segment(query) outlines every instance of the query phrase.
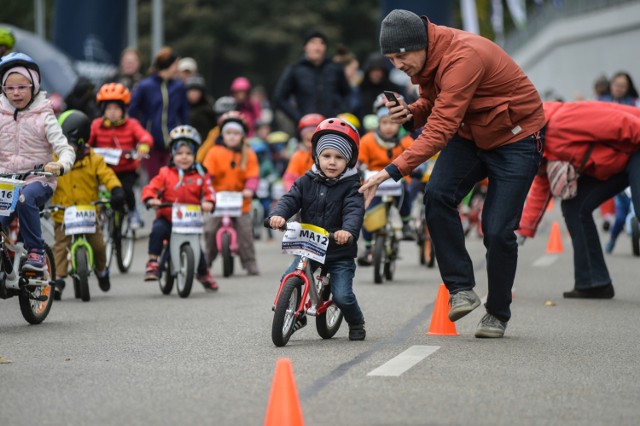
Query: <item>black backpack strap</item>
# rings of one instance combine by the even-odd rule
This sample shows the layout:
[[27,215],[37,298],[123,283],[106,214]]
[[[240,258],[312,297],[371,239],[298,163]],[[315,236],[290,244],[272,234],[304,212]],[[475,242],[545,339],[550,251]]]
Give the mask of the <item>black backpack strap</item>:
[[579,166],[576,170],[576,172],[580,174],[586,165],[587,162],[592,152],[595,147],[595,143],[591,142],[593,143],[590,143],[588,148]]

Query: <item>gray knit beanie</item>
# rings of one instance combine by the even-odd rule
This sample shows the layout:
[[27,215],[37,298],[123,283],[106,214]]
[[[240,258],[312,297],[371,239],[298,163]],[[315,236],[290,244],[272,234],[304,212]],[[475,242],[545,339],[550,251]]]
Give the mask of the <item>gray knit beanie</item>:
[[319,138],[316,147],[316,156],[320,156],[323,151],[327,149],[333,149],[339,152],[345,159],[349,163],[353,154],[353,151],[351,146],[347,139],[335,134],[325,134]]
[[420,17],[412,12],[401,9],[395,9],[388,14],[382,22],[380,33],[380,46],[382,54],[397,53],[401,53],[426,49],[428,42],[428,38],[424,22]]

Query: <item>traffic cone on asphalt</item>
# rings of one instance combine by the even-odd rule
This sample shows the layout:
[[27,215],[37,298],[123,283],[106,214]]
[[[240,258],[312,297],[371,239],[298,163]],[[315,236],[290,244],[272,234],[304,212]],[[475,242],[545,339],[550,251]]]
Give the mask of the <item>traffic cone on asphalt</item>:
[[293,426],[304,425],[301,407],[299,401],[292,368],[291,361],[285,358],[282,358],[277,361],[270,395],[265,418],[264,426]]
[[455,325],[448,317],[449,307],[449,293],[445,285],[441,284],[438,291],[433,311],[429,329],[427,335],[454,336],[458,336]]
[[563,253],[562,235],[561,234],[560,225],[557,221],[553,222],[549,238],[547,247],[546,252],[550,254],[556,254]]
[[545,212],[549,212],[553,210],[554,204],[554,198],[551,198],[546,208]]

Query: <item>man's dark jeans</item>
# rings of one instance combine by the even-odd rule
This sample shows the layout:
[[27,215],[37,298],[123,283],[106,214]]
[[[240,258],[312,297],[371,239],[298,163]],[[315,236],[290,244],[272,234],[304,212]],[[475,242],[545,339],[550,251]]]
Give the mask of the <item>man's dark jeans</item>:
[[487,311],[502,321],[508,321],[510,317],[511,292],[517,265],[518,247],[514,231],[518,228],[525,200],[540,163],[544,139],[544,131],[538,139],[532,135],[521,140],[492,150],[479,150],[473,142],[455,135],[441,152],[425,191],[424,201],[426,218],[435,248],[436,256],[443,281],[451,294],[475,287],[474,271],[471,259],[465,247],[465,238],[458,210],[458,206],[462,199],[472,188],[476,182],[488,177],[489,183],[482,215],[483,242],[487,250],[486,259],[489,289],[486,306]]
[[640,152],[636,152],[631,158],[624,172],[613,176],[605,182],[590,176],[584,175],[578,179],[578,188],[576,198],[562,201],[561,206],[564,218],[572,240],[574,267],[575,290],[587,290],[612,284],[611,278],[607,269],[596,225],[593,218],[593,211],[605,201],[624,190],[627,186],[631,187],[634,209],[637,217],[640,211],[640,158]]

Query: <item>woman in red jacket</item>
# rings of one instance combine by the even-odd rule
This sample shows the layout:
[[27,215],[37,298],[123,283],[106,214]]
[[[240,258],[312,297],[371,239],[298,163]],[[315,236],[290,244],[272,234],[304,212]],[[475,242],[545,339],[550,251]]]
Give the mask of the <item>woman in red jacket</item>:
[[607,269],[597,230],[592,213],[603,201],[631,186],[635,210],[640,212],[640,108],[602,102],[545,102],[543,105],[547,124],[546,143],[543,161],[530,189],[525,205],[518,232],[522,243],[526,237],[534,237],[539,223],[553,194],[562,197],[561,208],[571,237],[574,254],[574,289],[563,293],[565,298],[611,298],[615,295],[611,278]]
[[[153,144],[153,139],[150,133],[146,131],[136,119],[128,117],[126,113],[131,97],[129,90],[123,85],[119,83],[107,83],[101,87],[97,95],[97,103],[101,108],[103,116],[94,120],[91,126],[91,135],[87,145],[97,148],[119,149],[124,154],[136,150],[139,158],[147,154]],[[105,160],[116,173],[124,188],[128,210],[132,213],[131,218],[131,227],[136,228],[143,226],[136,208],[136,202],[133,188],[138,178],[137,170],[139,165],[138,159],[132,158],[127,158],[123,155],[119,158],[105,158]]]
[[[215,194],[211,182],[211,178],[195,160],[195,155],[201,143],[200,136],[193,126],[183,125],[175,128],[169,134],[169,147],[171,155],[171,164],[160,169],[159,173],[143,188],[142,197],[145,204],[152,207],[165,203],[194,204],[200,205],[204,213],[213,211],[215,203]],[[159,264],[158,259],[163,249],[163,241],[169,239],[172,231],[172,208],[158,208],[149,239],[149,260],[146,267],[145,281],[156,281],[160,279]],[[196,277],[203,285],[206,291],[214,291],[218,289],[218,285],[211,274],[204,258],[204,251],[201,251]]]

